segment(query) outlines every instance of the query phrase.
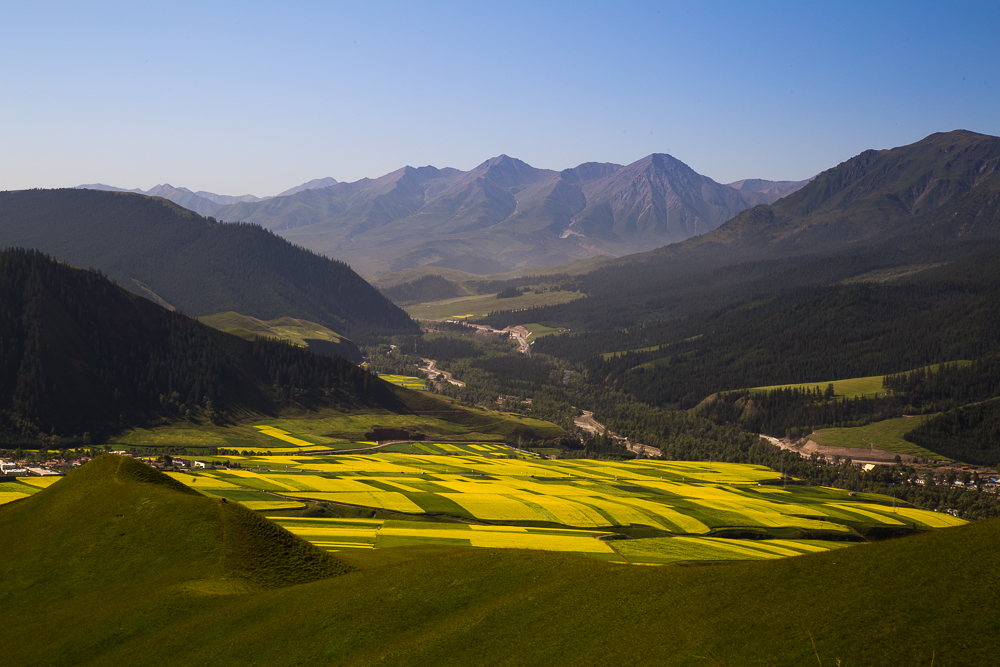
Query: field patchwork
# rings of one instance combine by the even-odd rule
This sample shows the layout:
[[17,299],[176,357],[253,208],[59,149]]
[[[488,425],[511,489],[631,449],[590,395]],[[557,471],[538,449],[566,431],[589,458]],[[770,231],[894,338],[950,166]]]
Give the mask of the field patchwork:
[[861,540],[859,532],[878,526],[926,530],[964,523],[949,515],[895,506],[892,498],[868,494],[851,495],[841,489],[766,484],[780,475],[762,466],[700,462],[559,460],[496,458],[494,445],[464,445],[455,452],[439,444],[433,450],[441,453],[420,455],[400,453],[215,458],[231,468],[174,474],[175,478],[209,495],[223,497],[259,510],[292,509],[306,503],[322,503],[332,512],[356,517],[359,510],[373,517],[363,524],[337,518],[308,519],[274,515],[323,548],[383,548],[394,545],[429,543],[498,548],[537,548],[616,556],[611,549],[587,542],[596,535],[637,531],[640,539],[614,540],[614,546],[633,550],[632,557],[620,550],[629,561],[659,563],[695,560],[737,560],[785,556],[839,546],[846,540]]

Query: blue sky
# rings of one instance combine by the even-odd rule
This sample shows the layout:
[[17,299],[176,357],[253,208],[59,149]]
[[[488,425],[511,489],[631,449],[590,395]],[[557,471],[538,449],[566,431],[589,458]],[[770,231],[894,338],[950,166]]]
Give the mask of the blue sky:
[[225,194],[268,195],[325,175],[348,181],[381,175],[404,165],[468,168],[502,152],[542,168],[563,169],[589,160],[628,163],[654,152],[667,152],[721,183],[744,178],[803,179],[867,149],[909,144],[933,132],[962,128],[1000,136],[1000,2],[508,2],[504,3],[332,2],[0,2],[0,189],[71,186],[91,182],[146,188],[162,182]]

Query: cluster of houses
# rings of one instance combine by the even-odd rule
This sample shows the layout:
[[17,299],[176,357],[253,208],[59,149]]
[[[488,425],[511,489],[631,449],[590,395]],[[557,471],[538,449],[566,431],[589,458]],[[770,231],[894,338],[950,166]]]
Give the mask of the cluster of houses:
[[88,458],[75,461],[55,459],[39,463],[30,464],[17,462],[11,459],[0,459],[0,478],[7,477],[36,476],[48,476],[63,475],[67,470],[78,467],[90,459]]

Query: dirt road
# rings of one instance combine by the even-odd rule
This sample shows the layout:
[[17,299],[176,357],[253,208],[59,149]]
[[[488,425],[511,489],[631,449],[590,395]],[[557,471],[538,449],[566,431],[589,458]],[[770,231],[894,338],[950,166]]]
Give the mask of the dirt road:
[[446,381],[453,385],[461,387],[466,387],[465,383],[454,378],[451,372],[435,368],[436,360],[425,358],[420,358],[425,365],[419,369],[426,374],[429,380],[433,381],[437,376],[438,374],[443,375]]
[[662,452],[657,448],[633,442],[622,436],[608,430],[605,426],[594,419],[591,411],[583,410],[583,415],[574,418],[575,425],[585,431],[598,435],[604,434],[606,432],[608,436],[624,445],[628,450],[640,455],[644,455],[650,457],[657,457],[662,455]]

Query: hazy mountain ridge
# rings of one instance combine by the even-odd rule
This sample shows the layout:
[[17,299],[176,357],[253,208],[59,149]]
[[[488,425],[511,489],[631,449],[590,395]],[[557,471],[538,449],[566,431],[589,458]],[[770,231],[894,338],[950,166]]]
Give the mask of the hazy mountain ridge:
[[588,162],[562,172],[535,168],[520,160],[501,154],[468,171],[408,166],[378,178],[314,188],[264,202],[244,202],[218,209],[214,215],[224,221],[251,221],[278,232],[298,244],[348,262],[366,274],[430,265],[490,272],[524,267],[551,265],[602,254],[618,255],[647,250],[709,231],[750,206],[767,203],[793,188],[790,182],[753,181],[754,188],[737,189],[703,177],[672,156],[655,154],[626,166]]
[[[78,185],[74,189],[89,189],[116,192],[129,192],[162,197],[205,216],[210,215],[221,207],[245,202],[254,203],[268,200],[274,198],[270,196],[259,197],[249,194],[235,196],[218,194],[202,190],[194,192],[184,187],[175,187],[166,183],[157,185],[147,190],[139,188],[126,189],[99,183]],[[326,187],[337,184],[336,179],[328,178],[314,179],[280,193],[277,197],[286,196],[307,190]]]

